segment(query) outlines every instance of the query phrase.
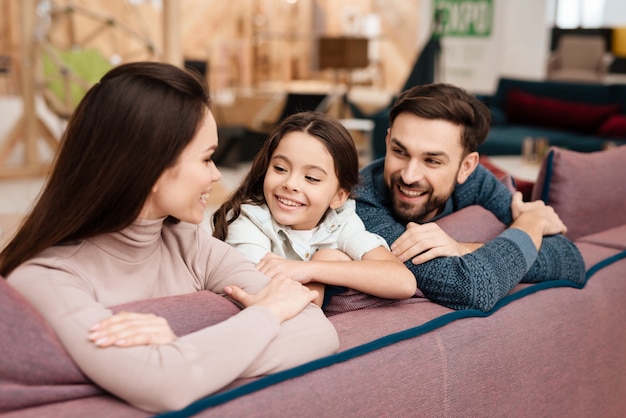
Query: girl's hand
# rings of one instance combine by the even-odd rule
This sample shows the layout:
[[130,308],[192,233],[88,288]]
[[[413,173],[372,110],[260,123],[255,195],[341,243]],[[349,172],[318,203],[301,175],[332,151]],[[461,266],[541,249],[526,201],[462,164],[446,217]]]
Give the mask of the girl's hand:
[[272,279],[281,278],[289,278],[305,284],[311,281],[312,279],[307,268],[307,262],[295,260],[288,260],[273,253],[267,253],[259,262],[256,267],[260,272]]
[[107,347],[111,346],[128,347],[142,345],[159,345],[169,343],[177,338],[164,318],[151,314],[147,314],[127,312],[121,312],[97,323],[90,328],[89,340],[99,347]]
[[268,308],[277,318],[281,323],[295,316],[299,313],[311,302],[320,295],[316,290],[311,290],[302,284],[287,278],[277,278],[272,280],[263,288],[258,293],[253,295],[234,285],[225,287],[224,292],[231,297],[246,307],[257,306],[262,306]]

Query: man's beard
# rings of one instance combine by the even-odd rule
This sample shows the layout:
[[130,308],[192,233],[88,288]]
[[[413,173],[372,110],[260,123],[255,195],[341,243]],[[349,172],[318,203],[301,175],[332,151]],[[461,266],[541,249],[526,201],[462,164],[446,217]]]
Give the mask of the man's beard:
[[422,223],[428,221],[433,216],[429,216],[434,212],[436,213],[442,210],[446,200],[433,195],[431,187],[426,191],[429,197],[427,201],[422,205],[417,207],[412,204],[402,201],[398,196],[397,186],[409,188],[417,188],[415,184],[410,186],[405,184],[399,176],[392,176],[390,188],[391,193],[391,207],[394,214],[397,219],[405,224],[409,222]]

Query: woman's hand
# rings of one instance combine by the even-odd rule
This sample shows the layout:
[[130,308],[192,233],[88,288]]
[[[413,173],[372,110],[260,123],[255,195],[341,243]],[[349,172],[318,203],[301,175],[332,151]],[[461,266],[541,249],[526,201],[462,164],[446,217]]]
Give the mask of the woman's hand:
[[229,296],[241,303],[244,307],[261,306],[268,308],[278,319],[281,323],[295,316],[299,313],[320,294],[316,290],[312,290],[297,281],[285,278],[277,278],[269,281],[269,283],[256,294],[253,295],[234,285],[225,287],[224,292]]
[[121,312],[97,323],[90,328],[89,340],[99,347],[107,347],[111,346],[128,347],[142,345],[157,345],[169,343],[177,338],[164,318],[151,314],[147,314],[127,312]]

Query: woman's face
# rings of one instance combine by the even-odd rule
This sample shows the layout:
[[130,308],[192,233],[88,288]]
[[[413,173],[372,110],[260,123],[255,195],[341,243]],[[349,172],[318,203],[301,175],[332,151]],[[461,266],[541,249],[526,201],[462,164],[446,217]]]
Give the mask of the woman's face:
[[310,134],[303,132],[294,131],[286,134],[280,141],[272,155],[266,173],[263,190],[265,199],[273,218],[279,223],[297,230],[313,229],[319,222],[329,207],[335,209],[341,206],[348,197],[348,193],[340,187],[335,171],[333,158],[320,140]]
[[140,217],[144,219],[158,219],[169,215],[186,222],[197,224],[202,222],[206,206],[206,200],[210,193],[212,183],[220,180],[221,175],[211,158],[218,144],[217,127],[212,112],[208,111],[195,136],[182,152],[175,165],[165,170],[161,175],[152,189],[152,193],[145,204]]

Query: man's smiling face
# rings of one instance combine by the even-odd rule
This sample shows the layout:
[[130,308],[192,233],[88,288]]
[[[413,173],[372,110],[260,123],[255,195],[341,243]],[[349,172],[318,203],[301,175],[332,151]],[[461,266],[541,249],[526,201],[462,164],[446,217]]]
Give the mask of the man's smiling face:
[[388,131],[386,139],[387,149],[384,165],[384,179],[389,190],[392,201],[392,208],[397,217],[405,222],[424,222],[432,219],[442,210],[446,201],[451,195],[457,183],[463,183],[475,168],[474,159],[478,159],[475,152],[464,157],[464,150],[461,142],[462,126],[440,119],[426,119],[407,112],[399,114]]

